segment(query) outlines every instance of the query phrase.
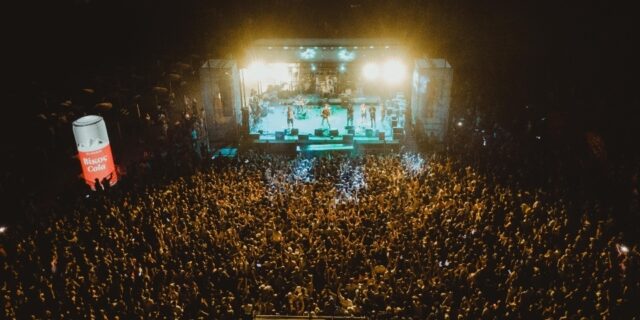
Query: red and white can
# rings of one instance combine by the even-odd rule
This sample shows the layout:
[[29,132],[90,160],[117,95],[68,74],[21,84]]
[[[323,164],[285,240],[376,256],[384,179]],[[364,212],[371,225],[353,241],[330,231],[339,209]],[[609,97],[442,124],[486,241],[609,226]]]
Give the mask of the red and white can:
[[96,182],[102,183],[104,179],[108,180],[111,187],[117,183],[117,173],[115,167],[105,122],[102,117],[94,115],[90,115],[79,118],[73,122],[73,130],[78,152],[78,157],[80,161],[85,182],[90,186],[92,190],[96,191]]

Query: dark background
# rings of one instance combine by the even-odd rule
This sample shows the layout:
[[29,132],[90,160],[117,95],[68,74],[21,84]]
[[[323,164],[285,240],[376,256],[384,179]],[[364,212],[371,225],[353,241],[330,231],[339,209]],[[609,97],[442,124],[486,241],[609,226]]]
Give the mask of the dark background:
[[607,151],[614,158],[637,152],[638,52],[635,48],[638,37],[637,11],[629,4],[577,1],[404,1],[360,0],[334,1],[284,0],[246,0],[224,1],[200,0],[169,1],[133,0],[53,0],[49,1],[21,1],[5,5],[2,9],[3,100],[1,133],[3,170],[14,171],[30,170],[30,166],[49,166],[34,159],[23,159],[21,155],[28,154],[30,141],[38,138],[36,130],[32,130],[33,117],[45,95],[55,96],[90,86],[94,76],[124,70],[143,72],[145,67],[161,61],[177,61],[194,54],[203,57],[240,57],[243,49],[252,40],[263,37],[391,37],[406,42],[416,54],[446,58],[454,67],[453,116],[465,116],[472,110],[509,129],[520,130],[523,122],[517,120],[532,113],[540,116],[557,115],[563,119],[561,129],[553,138],[580,137],[586,132],[594,132],[603,137]]
[[209,56],[237,56],[250,40],[262,37],[395,37],[412,45],[416,52],[448,59],[454,67],[456,89],[472,90],[475,101],[454,101],[454,108],[468,104],[487,109],[499,119],[507,120],[524,105],[531,104],[554,110],[566,111],[577,127],[600,130],[604,134],[630,135],[636,119],[632,117],[638,102],[636,91],[638,70],[636,11],[629,5],[609,2],[561,1],[381,1],[373,0],[321,1],[296,0],[284,1],[227,1],[187,0],[183,1],[60,0],[56,1],[21,1],[4,9],[3,27],[6,80],[11,88],[8,93],[25,107],[16,105],[6,106],[4,110],[28,109],[21,95],[27,86],[36,83],[48,90],[59,90],[80,85],[93,75],[121,66],[127,67],[147,64],[161,58],[178,59],[193,53]]

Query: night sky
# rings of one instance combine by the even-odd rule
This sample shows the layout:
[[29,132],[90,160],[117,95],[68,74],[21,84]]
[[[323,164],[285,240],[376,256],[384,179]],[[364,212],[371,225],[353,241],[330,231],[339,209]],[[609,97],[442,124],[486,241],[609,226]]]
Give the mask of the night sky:
[[[159,59],[176,61],[191,54],[207,57],[241,56],[242,49],[253,39],[265,37],[393,37],[406,42],[415,52],[448,59],[454,68],[453,110],[461,115],[466,108],[476,108],[507,124],[529,104],[541,114],[558,111],[570,119],[570,130],[577,132],[595,130],[606,137],[609,145],[620,144],[623,151],[635,142],[631,137],[637,119],[633,114],[638,105],[637,89],[638,51],[634,49],[638,30],[636,12],[628,5],[608,2],[562,1],[375,1],[360,0],[340,1],[247,1],[220,1],[190,0],[182,1],[60,0],[56,1],[19,1],[4,9],[2,22],[7,88],[6,111],[28,120],[38,99],[36,92],[56,93],[80,88],[94,75],[108,73],[116,68],[133,69],[148,65]],[[2,129],[6,145],[16,143],[15,137],[6,137],[15,127],[6,124]]]

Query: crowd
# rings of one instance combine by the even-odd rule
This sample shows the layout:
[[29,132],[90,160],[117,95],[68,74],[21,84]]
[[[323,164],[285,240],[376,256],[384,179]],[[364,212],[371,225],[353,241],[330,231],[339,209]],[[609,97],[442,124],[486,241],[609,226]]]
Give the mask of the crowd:
[[639,252],[617,229],[606,208],[595,202],[575,203],[552,192],[502,182],[498,176],[479,171],[450,156],[405,153],[390,155],[288,159],[281,156],[248,154],[232,160],[224,159],[192,175],[135,190],[119,188],[78,200],[72,211],[24,236],[2,257],[1,304],[6,318],[123,319],[250,319],[254,314],[323,315],[363,315],[373,319],[638,319],[640,295]]
[[0,192],[13,200],[6,204],[4,212],[0,213],[0,224],[32,225],[51,215],[50,208],[57,205],[59,194],[50,190],[78,191],[73,186],[77,179],[79,166],[71,122],[85,115],[101,115],[105,120],[116,164],[122,171],[119,175],[126,175],[129,170],[137,178],[146,176],[137,174],[152,164],[158,169],[160,163],[173,163],[184,164],[183,168],[172,168],[165,173],[157,171],[153,173],[157,176],[186,174],[210,152],[203,119],[203,106],[200,100],[198,68],[203,60],[196,55],[173,59],[154,59],[150,62],[133,67],[113,67],[91,75],[77,74],[66,77],[55,84],[34,80],[23,85],[8,104],[15,104],[20,115],[11,120],[20,124],[18,129],[3,125],[4,153],[0,175]]

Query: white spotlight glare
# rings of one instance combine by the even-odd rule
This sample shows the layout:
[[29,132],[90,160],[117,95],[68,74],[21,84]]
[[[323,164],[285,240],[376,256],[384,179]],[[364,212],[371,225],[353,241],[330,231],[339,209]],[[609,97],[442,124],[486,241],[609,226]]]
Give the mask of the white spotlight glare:
[[395,60],[390,60],[385,63],[383,67],[383,74],[385,81],[389,84],[398,84],[402,82],[405,78],[406,74],[406,67],[401,61],[394,59]]
[[363,68],[363,76],[368,80],[373,80],[377,79],[380,73],[380,70],[377,64],[373,63],[367,63]]
[[256,80],[261,80],[265,78],[267,76],[268,72],[266,64],[260,61],[254,61],[247,69],[247,74],[248,78]]
[[272,78],[276,83],[280,84],[280,83],[288,81],[290,78],[289,69],[289,65],[285,63],[274,63],[269,66],[269,68],[268,73],[271,79]]

